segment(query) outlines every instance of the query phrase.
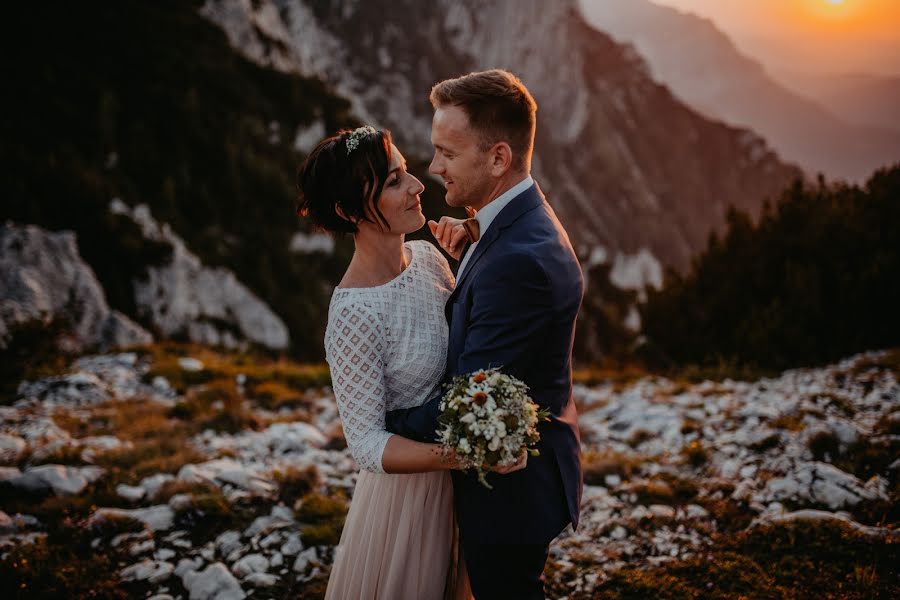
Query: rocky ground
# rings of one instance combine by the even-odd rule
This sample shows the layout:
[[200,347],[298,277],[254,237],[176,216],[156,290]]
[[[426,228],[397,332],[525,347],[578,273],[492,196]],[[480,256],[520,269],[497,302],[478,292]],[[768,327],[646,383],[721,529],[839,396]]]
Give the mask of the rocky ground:
[[[325,369],[212,351],[198,346],[159,345],[135,352],[81,357],[60,375],[22,382],[12,404],[0,409],[0,585],[21,597],[284,598],[321,598],[355,478],[355,465],[344,444]],[[751,382],[671,380],[648,375],[626,382],[576,386],[584,448],[585,482],[581,526],[554,543],[547,569],[548,595],[555,598],[852,598],[895,597],[899,594],[898,473],[900,464],[900,351],[861,354],[825,368],[793,371]]]

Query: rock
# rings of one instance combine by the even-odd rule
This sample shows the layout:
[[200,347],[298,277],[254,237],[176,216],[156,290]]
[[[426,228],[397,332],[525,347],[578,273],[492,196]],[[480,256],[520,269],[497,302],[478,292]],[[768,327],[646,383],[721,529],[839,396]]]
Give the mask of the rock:
[[27,445],[24,439],[15,435],[0,433],[0,463],[5,464],[11,464],[20,460],[26,451]]
[[173,525],[175,513],[169,505],[157,505],[152,507],[131,509],[107,508],[101,508],[95,511],[88,520],[89,524],[100,522],[108,518],[131,518],[143,522],[151,531],[160,531],[170,529]]
[[279,552],[275,551],[270,558],[270,567],[275,568],[282,566],[284,562],[283,555]]
[[662,518],[666,518],[671,519],[675,517],[675,510],[672,506],[657,504],[653,504],[648,507],[649,512],[653,517]]
[[174,571],[174,566],[170,563],[162,561],[156,561],[147,559],[125,568],[120,571],[120,575],[124,581],[147,581],[150,583],[159,583],[169,578]]
[[750,527],[771,523],[780,523],[800,521],[825,521],[841,523],[871,538],[887,538],[894,539],[900,542],[900,533],[888,527],[867,526],[859,523],[846,516],[826,511],[810,509],[805,509],[789,513],[775,514],[766,514],[754,520]]
[[[111,389],[95,374],[83,372],[77,372],[66,375],[46,378],[33,382],[24,382],[19,385],[17,395],[22,398],[37,400],[45,407],[65,406],[63,407],[93,405],[105,402],[112,399]],[[70,438],[66,433],[66,439]]]
[[124,484],[120,484],[116,487],[116,491],[119,496],[131,501],[137,501],[144,497],[145,493],[146,493],[143,487],[137,486],[132,486]]
[[609,533],[609,537],[615,540],[621,540],[625,539],[628,533],[626,529],[620,525],[618,525]]
[[222,533],[217,537],[214,544],[216,549],[221,556],[226,557],[233,552],[242,548],[240,532],[231,530]]
[[103,436],[91,436],[78,439],[77,442],[83,449],[81,453],[81,458],[86,462],[94,462],[97,454],[114,450],[133,447],[132,441],[123,441],[111,435],[105,435]]
[[243,600],[246,596],[238,581],[222,563],[212,563],[203,572],[187,571],[182,577],[182,582],[188,592],[190,600]]
[[290,533],[287,538],[287,540],[282,546],[280,550],[281,553],[286,556],[294,556],[303,550],[303,545],[300,537],[298,533]]
[[802,463],[795,471],[783,477],[778,477],[768,480],[760,501],[765,502],[789,500],[821,504],[833,509],[854,506],[863,500],[871,500],[883,498],[883,494],[878,490],[867,489],[859,479],[829,464],[820,462]]
[[167,560],[171,558],[175,557],[176,554],[172,549],[162,548],[156,552],[154,557],[158,560]]
[[263,573],[267,571],[269,567],[269,561],[261,554],[249,554],[236,562],[231,569],[235,576],[242,578],[252,573]]
[[164,594],[156,594],[146,599],[148,600],[175,600],[174,597],[169,594],[168,594],[162,593]]
[[139,484],[145,491],[147,498],[154,498],[163,485],[176,478],[170,474],[156,474],[154,475],[143,478]]
[[620,476],[616,474],[607,474],[604,478],[604,482],[606,486],[610,488],[614,488],[619,485],[620,485],[622,480]]
[[10,534],[16,530],[16,526],[14,522],[10,516],[4,511],[0,510],[0,535]]
[[238,280],[232,272],[224,268],[210,268],[203,265],[200,260],[168,226],[155,221],[146,205],[131,208],[116,198],[110,205],[111,212],[128,216],[140,226],[145,238],[170,245],[173,249],[171,259],[165,266],[148,266],[145,280],[134,280],[135,302],[139,310],[166,336],[185,334],[192,341],[213,346],[240,347],[249,342],[278,350],[286,349],[290,342],[287,326],[271,309]]
[[153,339],[149,333],[124,315],[109,308],[103,290],[90,267],[80,258],[74,233],[67,231],[52,233],[33,225],[21,226],[8,222],[0,226],[0,348],[5,347],[12,330],[18,324],[36,320],[47,322],[57,316],[65,318],[72,326],[71,335],[65,337],[64,350],[79,351],[94,345],[104,348],[149,344]]
[[269,480],[259,476],[236,460],[227,459],[216,459],[199,464],[192,464],[184,465],[179,471],[177,478],[180,480],[193,483],[206,482],[217,484],[228,483],[238,488],[252,492],[264,494],[270,494],[277,490],[277,486]]
[[260,540],[259,545],[261,548],[266,549],[281,543],[283,538],[280,532],[276,531],[266,536]]
[[183,579],[184,574],[190,571],[197,571],[205,563],[199,558],[195,558],[191,559],[187,558],[181,558],[179,561],[174,571],[175,575]]
[[152,539],[148,539],[134,544],[129,548],[129,553],[133,556],[135,556],[149,552],[152,552],[155,548],[155,541]]
[[169,500],[168,505],[177,512],[190,508],[193,504],[193,495],[186,493],[182,493],[180,494],[174,494]]
[[318,561],[317,551],[315,547],[311,547],[299,553],[296,558],[293,565],[293,571],[302,574],[306,571],[308,566],[312,563]]
[[2,482],[18,478],[22,474],[21,470],[16,467],[0,467],[0,482]]
[[198,372],[204,370],[204,364],[200,360],[190,357],[180,357],[178,360],[178,364],[181,369],[186,371],[193,372]]
[[265,516],[257,517],[243,533],[244,537],[251,538],[260,534],[265,535],[274,530],[293,526],[297,523],[292,519],[288,520],[280,517],[275,517],[271,516]]
[[243,579],[243,582],[258,588],[263,587],[270,587],[276,585],[278,581],[278,577],[272,574],[257,572],[249,575]]
[[685,512],[687,517],[693,519],[700,519],[708,517],[709,513],[705,508],[699,505],[695,504],[690,504],[685,507]]
[[79,467],[51,464],[29,467],[22,475],[8,480],[14,487],[33,493],[53,493],[59,495],[75,495],[79,493],[90,483],[101,477],[105,470],[95,466]]

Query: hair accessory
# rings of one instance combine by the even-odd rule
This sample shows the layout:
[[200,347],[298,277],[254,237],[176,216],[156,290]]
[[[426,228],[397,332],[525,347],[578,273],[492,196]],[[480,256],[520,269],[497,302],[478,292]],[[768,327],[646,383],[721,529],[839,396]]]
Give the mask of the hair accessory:
[[371,134],[377,133],[376,129],[370,125],[366,125],[358,128],[353,131],[346,140],[347,152],[348,156],[357,148],[360,140]]

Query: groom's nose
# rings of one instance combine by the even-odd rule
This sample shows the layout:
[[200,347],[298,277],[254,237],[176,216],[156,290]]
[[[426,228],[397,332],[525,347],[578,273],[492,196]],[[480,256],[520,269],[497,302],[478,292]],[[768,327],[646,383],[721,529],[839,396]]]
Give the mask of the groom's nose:
[[440,162],[438,153],[435,153],[431,162],[428,169],[430,173],[438,175],[443,172],[443,165],[441,160]]

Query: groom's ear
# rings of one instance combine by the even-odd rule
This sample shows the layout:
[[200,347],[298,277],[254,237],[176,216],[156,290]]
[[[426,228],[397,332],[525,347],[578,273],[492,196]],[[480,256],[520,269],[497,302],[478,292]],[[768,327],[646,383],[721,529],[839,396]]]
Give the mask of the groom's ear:
[[491,174],[495,177],[501,177],[509,170],[512,164],[512,152],[508,143],[504,142],[498,142],[490,149],[490,168]]

